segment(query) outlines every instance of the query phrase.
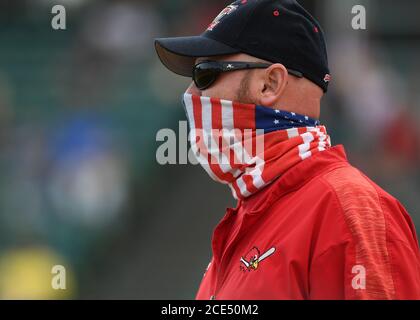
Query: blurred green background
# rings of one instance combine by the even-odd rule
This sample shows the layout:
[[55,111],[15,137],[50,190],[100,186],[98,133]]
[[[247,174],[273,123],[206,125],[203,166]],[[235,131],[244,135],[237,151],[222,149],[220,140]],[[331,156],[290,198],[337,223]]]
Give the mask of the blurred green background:
[[[194,297],[211,256],[211,237],[213,229],[225,213],[225,208],[236,205],[228,189],[211,181],[200,167],[191,165],[161,166],[156,163],[157,133],[161,128],[171,128],[178,133],[178,121],[185,121],[180,98],[191,80],[173,75],[161,65],[154,51],[153,37],[199,35],[229,1],[165,0],[60,0],[1,0],[0,8],[0,298],[190,299]],[[388,0],[301,0],[301,4],[321,21],[327,36],[333,80],[328,95],[323,101],[321,121],[327,125],[334,144],[344,144],[351,162],[404,204],[420,231],[420,61],[420,18],[420,2],[415,0],[392,1]],[[367,9],[367,30],[354,31],[351,27],[351,8],[362,3]],[[51,290],[51,265],[65,265],[67,278],[67,290]],[[57,4],[65,5],[67,30],[53,30],[51,8]]]

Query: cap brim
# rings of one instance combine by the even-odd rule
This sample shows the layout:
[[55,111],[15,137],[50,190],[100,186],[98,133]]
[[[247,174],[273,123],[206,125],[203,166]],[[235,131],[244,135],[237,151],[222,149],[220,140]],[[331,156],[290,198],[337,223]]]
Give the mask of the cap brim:
[[177,74],[184,76],[191,77],[196,58],[201,57],[206,57],[239,53],[240,51],[224,44],[204,36],[193,36],[189,37],[161,38],[155,40],[155,48],[161,61],[168,69]]

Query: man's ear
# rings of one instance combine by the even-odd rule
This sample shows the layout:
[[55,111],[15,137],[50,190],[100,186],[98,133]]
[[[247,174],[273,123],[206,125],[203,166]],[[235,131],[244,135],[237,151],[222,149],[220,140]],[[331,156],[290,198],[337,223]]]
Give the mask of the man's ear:
[[263,76],[263,85],[260,92],[260,101],[263,106],[267,106],[272,107],[279,101],[283,94],[287,85],[288,79],[288,72],[284,65],[277,63],[267,68]]

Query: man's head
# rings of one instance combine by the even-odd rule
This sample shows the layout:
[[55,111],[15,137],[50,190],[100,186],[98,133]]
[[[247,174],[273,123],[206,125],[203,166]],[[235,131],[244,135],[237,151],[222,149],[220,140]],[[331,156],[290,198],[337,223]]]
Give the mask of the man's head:
[[[201,91],[193,85],[187,90],[191,93],[279,108],[300,113],[299,108],[320,100],[322,93],[327,91],[328,83],[330,79],[326,47],[322,31],[317,21],[294,0],[237,0],[224,9],[201,36],[156,39],[155,46],[158,54],[164,65],[177,74],[192,77],[194,68],[197,63],[204,60],[219,61],[266,62],[271,64],[265,68],[239,70],[223,72],[212,85]],[[311,115],[319,115],[319,106]],[[303,77],[295,77],[291,71],[292,70]]]

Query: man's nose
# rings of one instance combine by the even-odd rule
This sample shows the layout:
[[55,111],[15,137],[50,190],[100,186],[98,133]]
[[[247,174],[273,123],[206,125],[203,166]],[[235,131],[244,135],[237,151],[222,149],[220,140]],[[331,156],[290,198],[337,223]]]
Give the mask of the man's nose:
[[201,96],[201,92],[196,86],[194,82],[192,82],[188,88],[186,92],[187,93],[189,94]]

